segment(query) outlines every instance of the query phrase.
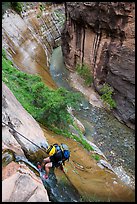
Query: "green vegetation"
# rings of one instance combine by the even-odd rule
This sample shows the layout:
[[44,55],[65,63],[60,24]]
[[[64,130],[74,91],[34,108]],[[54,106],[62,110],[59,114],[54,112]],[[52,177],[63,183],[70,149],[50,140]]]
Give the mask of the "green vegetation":
[[11,90],[16,97],[28,112],[38,121],[43,124],[47,126],[50,126],[62,128],[66,127],[70,122],[71,124],[71,119],[70,115],[67,110],[67,107],[70,106],[75,108],[78,104],[79,98],[79,94],[72,94],[74,93],[68,91],[63,88],[60,88],[56,90],[53,90],[49,88],[42,82],[40,77],[39,76],[29,75],[25,73],[20,71],[13,67],[11,62],[3,57],[2,64],[3,69],[2,70],[2,79],[7,85]]
[[64,26],[63,25],[65,21],[65,17],[64,13],[60,10],[54,10],[53,15],[54,13],[57,18],[56,19],[60,25],[60,26]]
[[56,90],[51,89],[44,84],[39,76],[27,74],[23,72],[16,69],[11,61],[6,58],[6,52],[2,49],[2,79],[4,83],[8,86],[17,99],[22,105],[38,122],[47,127],[51,130],[58,134],[64,135],[66,137],[72,138],[77,141],[81,143],[85,149],[89,150],[89,151],[94,149],[82,138],[82,134],[79,129],[80,137],[74,135],[68,131],[68,125],[71,124],[73,125],[73,121],[71,115],[67,112],[68,105],[76,109],[79,103],[81,95],[78,93],[73,93],[63,88],[60,88]]
[[41,14],[37,14],[37,18],[40,18],[41,16]]
[[109,84],[105,83],[104,83],[102,88],[100,90],[102,93],[101,99],[106,103],[109,105],[110,109],[112,109],[116,107],[116,101],[115,103],[114,99],[112,99],[113,90],[111,86]]
[[100,160],[100,156],[95,154],[93,154],[92,157],[93,158],[97,161]]
[[7,59],[6,52],[3,48],[2,50],[2,54],[3,58]]
[[63,135],[64,136],[68,138],[71,138],[78,142],[82,144],[83,147],[89,151],[93,151],[94,150],[92,146],[85,140],[84,140],[82,136],[79,137],[71,133],[66,129],[61,130],[63,129],[59,129],[55,127],[51,129],[57,134]]
[[92,78],[91,73],[88,66],[84,64],[83,65],[77,64],[76,69],[76,70],[78,73],[84,80],[85,85],[90,86],[93,81],[93,76]]
[[73,136],[74,139],[82,144],[84,148],[88,150],[89,152],[90,150],[93,151],[94,150],[90,144],[84,139],[83,140],[83,135],[79,128],[74,124],[74,121],[73,124],[74,127],[77,131],[79,135],[79,137],[75,136]]
[[63,22],[65,17],[64,13],[59,10],[55,10],[54,12],[58,19],[61,21],[63,20]]
[[11,2],[11,5],[14,10],[19,14],[22,12],[22,6],[21,2]]
[[42,12],[44,9],[44,7],[41,3],[39,7]]
[[41,4],[40,3],[39,8],[41,12],[41,13],[37,14],[37,18],[40,18],[42,16],[42,11],[45,9],[43,5]]

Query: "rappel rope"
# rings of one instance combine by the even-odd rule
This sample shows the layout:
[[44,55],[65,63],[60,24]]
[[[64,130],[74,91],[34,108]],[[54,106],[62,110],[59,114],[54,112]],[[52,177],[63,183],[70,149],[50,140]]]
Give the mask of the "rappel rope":
[[[21,136],[30,142],[34,145],[44,151],[44,152],[48,150],[47,149],[41,146],[41,147],[36,144],[29,139],[27,138],[16,130],[15,129],[4,122],[2,120],[2,124],[3,123],[14,131],[16,132]],[[43,148],[44,149],[42,149],[42,148]]]
[[[34,145],[39,148],[43,151],[44,151],[45,154],[45,150],[47,154],[47,149],[43,147],[41,147],[36,144],[29,139],[27,138],[16,130],[15,129],[4,122],[2,120],[2,123],[6,125],[6,126],[10,128],[24,138]],[[70,180],[65,171],[63,171],[65,174],[68,180],[70,181]],[[71,166],[75,167],[71,164],[70,162]],[[43,149],[42,150],[42,148],[43,148]]]

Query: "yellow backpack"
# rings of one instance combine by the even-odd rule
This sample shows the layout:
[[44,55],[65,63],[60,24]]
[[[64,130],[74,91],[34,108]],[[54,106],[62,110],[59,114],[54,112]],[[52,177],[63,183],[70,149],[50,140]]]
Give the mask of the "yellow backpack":
[[58,152],[59,151],[61,151],[61,149],[59,145],[57,144],[52,144],[54,145],[50,145],[47,150],[46,152],[50,155],[48,156],[51,156]]
[[57,144],[50,145],[47,150],[47,152],[49,155],[50,156],[55,155],[53,154],[60,152],[58,151],[62,151],[63,155],[63,160],[68,160],[69,162],[70,152],[68,146],[65,144],[61,143],[61,146],[60,146]]

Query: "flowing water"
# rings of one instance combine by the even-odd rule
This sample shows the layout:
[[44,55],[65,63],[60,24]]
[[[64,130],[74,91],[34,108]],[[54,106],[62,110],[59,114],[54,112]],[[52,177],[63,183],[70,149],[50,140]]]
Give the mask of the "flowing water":
[[[134,131],[131,130],[124,125],[119,122],[109,113],[102,109],[92,106],[84,96],[83,97],[80,109],[74,112],[77,118],[84,124],[86,131],[85,137],[86,137],[88,141],[94,142],[101,150],[108,159],[112,165],[115,171],[121,178],[125,183],[134,187],[135,158],[135,140],[134,142],[135,136]],[[39,74],[44,82],[53,88],[59,87],[61,86],[66,88],[75,92],[76,90],[72,88],[69,84],[69,74],[68,70],[64,66],[62,54],[61,47],[59,47],[53,51],[50,61],[50,74],[48,71],[46,55],[44,50],[39,42],[35,36],[34,38],[34,34],[27,30],[28,35],[26,40],[21,41],[15,38],[9,38],[9,36],[4,36],[6,40],[7,49],[10,53],[13,61],[17,68],[25,72],[33,74]],[[100,194],[105,193],[110,189],[107,186],[104,192],[102,186],[103,184],[101,175],[103,173],[98,174],[98,180],[93,174],[95,169],[95,175],[102,170],[96,170],[97,167],[91,168],[90,175],[83,174],[86,172],[79,172],[81,178],[77,180],[76,175],[72,171],[76,170],[71,169],[71,171],[68,170],[74,179],[70,181],[65,177],[57,182],[55,175],[52,171],[51,176],[51,183],[44,183],[45,187],[49,189],[51,198],[51,200],[62,202],[70,201],[75,202],[79,201],[80,197],[76,190],[72,184],[77,182],[81,191],[88,192],[88,190],[90,195],[92,188],[94,192],[94,190],[99,189]],[[10,20],[6,19],[4,27],[6,33],[8,30],[8,35],[15,32],[14,26],[9,27]],[[75,150],[76,152],[78,147],[80,152],[79,158],[77,158],[77,162],[81,161],[83,165],[84,165],[85,160],[79,160],[86,156],[82,156],[82,149],[78,146],[74,146],[77,144],[72,144],[72,151]],[[18,24],[18,19],[12,18],[16,21],[11,25]],[[58,178],[62,177],[60,171],[58,171]],[[85,175],[88,179],[83,181],[82,177]],[[22,36],[25,35],[26,37],[26,33],[22,32]],[[66,139],[63,138],[58,138],[62,141]],[[17,28],[16,32],[17,36],[19,31]],[[51,135],[50,133],[49,140],[52,139]],[[46,133],[46,140],[47,138],[47,131]],[[99,184],[97,187],[97,182]],[[88,161],[91,162],[91,159]],[[126,173],[125,175],[124,169]]]
[[35,174],[38,174],[42,180],[43,183],[48,192],[50,199],[50,201],[59,202],[76,202],[80,201],[80,196],[76,189],[71,183],[66,176],[65,177],[63,173],[61,174],[60,172],[60,177],[62,177],[63,178],[59,180],[58,181],[53,169],[51,169],[49,175],[49,179],[45,180],[44,178],[43,180],[43,175],[45,174],[44,170],[43,172],[38,171],[38,170],[35,164],[34,164],[27,159],[23,157],[19,156],[16,156],[15,161],[18,162],[23,162],[27,165],[34,171],[38,173]]
[[[107,158],[110,163],[115,171],[122,180],[126,183],[134,187],[135,175],[135,135],[134,131],[118,121],[111,113],[104,110],[100,108],[92,106],[87,100],[83,97],[80,110],[75,113],[76,117],[84,124],[86,131],[85,137],[90,141],[96,144],[101,150]],[[63,60],[61,48],[60,46],[53,51],[51,58],[50,65],[50,72],[53,79],[59,87],[61,86],[66,88],[69,90],[77,91],[69,85],[69,71],[65,67]]]

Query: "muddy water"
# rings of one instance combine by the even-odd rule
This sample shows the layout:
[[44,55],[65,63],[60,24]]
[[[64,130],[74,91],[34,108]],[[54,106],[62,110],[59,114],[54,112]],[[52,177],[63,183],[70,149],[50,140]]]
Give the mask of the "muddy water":
[[[53,170],[55,169],[51,169],[49,174],[49,178],[48,180],[44,180],[43,177],[45,173],[45,171],[40,172],[36,167],[36,164],[34,164],[27,159],[21,156],[16,155],[15,157],[15,161],[18,162],[24,162],[30,169],[34,171],[37,176],[41,176],[40,177],[47,191],[49,196],[49,200],[55,202],[77,202],[81,200],[80,194],[79,193],[75,187],[72,184],[63,172],[59,169]],[[6,159],[12,156],[8,152],[7,155],[4,155]]]
[[[48,139],[49,144],[55,142],[59,143],[63,142],[70,146],[71,154],[72,155],[69,163],[66,164],[65,169],[66,178],[71,182],[66,181],[65,186],[71,183],[77,189],[80,194],[86,198],[86,201],[101,201],[99,200],[108,201],[134,201],[134,191],[133,191],[122,183],[113,172],[106,169],[102,169],[98,166],[96,161],[91,158],[91,153],[83,149],[81,145],[74,141],[73,140],[64,138],[58,135],[56,135],[43,128],[47,141]],[[7,49],[9,52],[17,68],[28,73],[35,74],[39,74],[47,85],[54,88],[58,86],[62,86],[67,88],[72,89],[67,82],[66,72],[62,62],[61,52],[60,52],[52,58],[52,65],[55,65],[51,69],[52,78],[48,71],[46,60],[46,55],[44,50],[40,44],[36,39],[33,34],[27,28],[22,31],[20,37],[19,27],[11,26],[11,21],[6,21],[5,24],[5,45],[9,45]],[[100,110],[93,107],[84,99],[81,105],[81,110],[76,114],[84,124],[86,128],[86,135],[89,140],[93,139],[98,143],[94,136],[96,135],[102,136],[97,130],[101,130],[97,121],[102,117],[102,121],[105,120],[104,124],[106,123],[105,116]],[[64,178],[60,171],[56,168],[55,173],[58,183],[53,182],[56,186],[59,182],[63,183]],[[102,145],[104,149],[105,153],[107,153],[107,148],[108,144],[106,139],[106,146]],[[73,200],[79,201],[79,197],[77,193],[77,195],[73,197]],[[103,126],[103,130],[108,130],[109,127]],[[54,195],[57,196],[59,195],[55,189]],[[74,192],[69,192],[70,197]],[[90,115],[92,111],[94,115]],[[16,32],[19,35],[15,36]],[[87,116],[88,120],[85,120]],[[19,24],[18,20],[16,23]]]
[[[115,171],[122,180],[128,185],[134,188],[135,186],[135,132],[123,124],[118,121],[110,112],[107,112],[101,108],[91,105],[86,98],[83,98],[79,111],[75,112],[76,117],[83,123],[86,129],[86,133],[85,135],[88,140],[96,144],[101,150],[107,158],[110,163]],[[70,81],[69,73],[66,69],[63,62],[61,46],[53,51],[51,59],[50,72],[53,78],[56,82],[59,87],[61,86],[65,87],[69,90],[77,91],[70,86],[71,79]]]
[[[118,178],[115,173],[107,169],[102,169],[97,165],[97,161],[95,161],[92,157],[92,152],[89,152],[82,147],[82,146],[72,139],[68,138],[65,138],[50,131],[43,127],[42,127],[47,139],[48,143],[52,144],[55,143],[64,143],[68,145],[70,149],[71,153],[71,156],[69,162],[66,162],[66,164],[64,168],[66,176],[73,185],[84,198],[87,201],[93,202],[108,201],[106,202],[113,201],[134,201],[134,191],[133,191],[122,183]],[[55,173],[58,183],[62,180],[63,175],[61,171],[59,169],[55,169]]]

